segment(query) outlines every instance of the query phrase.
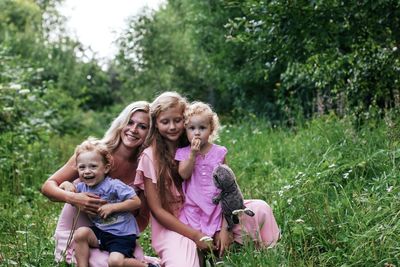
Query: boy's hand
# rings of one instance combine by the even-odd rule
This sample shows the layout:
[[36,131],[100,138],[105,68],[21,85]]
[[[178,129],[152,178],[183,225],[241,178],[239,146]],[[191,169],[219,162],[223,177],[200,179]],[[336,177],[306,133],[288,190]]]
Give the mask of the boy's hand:
[[113,213],[114,213],[113,204],[107,203],[109,204],[102,205],[98,210],[98,216],[99,214],[101,218],[105,219],[110,215]]
[[76,188],[74,184],[68,181],[65,181],[59,185],[59,188],[63,189],[65,191],[72,192],[76,193]]

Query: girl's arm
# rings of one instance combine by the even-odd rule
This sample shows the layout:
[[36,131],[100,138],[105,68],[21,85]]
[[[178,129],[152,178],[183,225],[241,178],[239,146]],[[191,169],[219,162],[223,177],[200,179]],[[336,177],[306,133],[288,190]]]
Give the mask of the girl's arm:
[[117,203],[108,203],[102,206],[98,209],[98,214],[103,218],[107,218],[110,214],[118,212],[132,211],[137,209],[140,208],[141,202],[140,198],[137,196],[135,196],[131,198]]
[[194,168],[196,155],[200,150],[200,139],[193,138],[191,142],[191,147],[189,157],[188,159],[180,162],[179,163],[178,171],[180,175],[183,179],[189,179],[191,176]]
[[141,201],[141,204],[139,209],[135,212],[134,213],[137,223],[139,227],[140,232],[142,232],[145,230],[149,223],[150,212],[143,191],[139,191],[137,194]]
[[183,161],[180,161],[179,164],[178,171],[181,177],[185,180],[190,178],[193,172],[195,161],[195,154],[191,152],[188,159]]
[[57,171],[46,180],[42,186],[41,191],[48,198],[53,201],[59,202],[63,202],[78,206],[84,211],[88,213],[95,214],[97,210],[101,205],[106,203],[106,201],[101,199],[97,196],[93,194],[89,193],[77,193],[65,191],[58,186],[66,181],[72,182],[78,177],[78,173],[75,167],[75,158],[71,157],[66,164]]
[[222,257],[225,250],[229,248],[229,247],[232,243],[234,241],[233,237],[233,233],[227,230],[228,228],[228,224],[224,217],[223,217],[221,230],[215,234],[215,240],[216,246],[219,251],[219,256]]
[[179,221],[177,218],[162,207],[155,184],[148,178],[144,178],[144,186],[147,200],[150,210],[155,218],[166,228],[172,231],[174,231],[192,240],[196,243],[197,247],[201,249],[208,249],[209,245],[206,243],[199,240],[206,235],[201,232],[197,230],[195,230]]

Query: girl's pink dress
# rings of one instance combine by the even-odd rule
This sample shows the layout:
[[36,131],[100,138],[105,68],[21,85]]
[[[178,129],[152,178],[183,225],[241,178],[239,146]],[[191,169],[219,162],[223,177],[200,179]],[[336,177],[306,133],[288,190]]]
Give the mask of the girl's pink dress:
[[[167,267],[199,267],[199,260],[196,245],[192,240],[166,228],[161,224],[151,215],[151,231],[152,247],[161,259],[162,266]],[[253,240],[260,246],[274,246],[279,238],[280,232],[271,209],[266,202],[259,200],[245,200],[245,205],[255,212],[255,217],[250,217],[244,214],[241,218],[241,223],[235,226],[233,229],[234,238],[236,242],[243,243],[243,239],[247,237]],[[144,179],[149,179],[156,184],[158,180],[152,148],[146,148],[141,156],[137,170],[136,177],[134,184],[144,191]],[[174,204],[174,215],[178,218],[182,205],[181,201]],[[178,190],[174,187],[171,189],[174,194],[179,197]]]
[[[219,194],[220,190],[214,184],[212,174],[214,168],[223,163],[228,150],[225,147],[214,144],[213,143],[210,149],[205,155],[196,155],[195,164],[191,177],[183,182],[183,189],[185,196],[185,200],[179,218],[182,222],[190,226],[195,229],[200,231],[208,236],[213,237],[215,233],[221,229],[222,219],[222,210],[220,204],[216,205],[212,202],[213,197]],[[175,159],[179,161],[183,161],[188,159],[190,154],[191,149],[189,146],[177,149]]]
[[[70,264],[76,264],[76,260],[74,256],[74,251],[75,245],[73,239],[68,249],[66,249],[67,243],[71,230],[73,221],[77,213],[77,209],[73,206],[69,204],[65,204],[59,218],[57,226],[55,232],[54,236],[55,240],[55,249],[54,253],[56,262],[64,261]],[[108,259],[109,253],[106,251],[102,251],[97,248],[91,248],[90,251],[89,266],[96,267],[108,267]],[[134,253],[135,258],[139,260],[143,260],[146,262],[157,264],[159,263],[159,259],[154,257],[144,256],[143,251],[139,244],[137,244]],[[92,225],[86,214],[81,212],[79,215],[77,223],[76,228],[83,226],[88,226]]]

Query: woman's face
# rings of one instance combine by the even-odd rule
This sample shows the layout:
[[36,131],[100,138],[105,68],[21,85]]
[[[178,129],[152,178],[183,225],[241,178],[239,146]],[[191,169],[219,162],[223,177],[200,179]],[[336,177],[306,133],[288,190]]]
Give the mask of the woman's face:
[[184,131],[184,126],[183,113],[181,107],[172,107],[160,113],[157,117],[156,122],[156,126],[161,136],[171,142],[176,142]]
[[121,132],[121,136],[122,144],[129,148],[136,148],[143,144],[148,132],[149,128],[149,114],[145,112],[141,111],[135,111],[132,115],[127,124]]

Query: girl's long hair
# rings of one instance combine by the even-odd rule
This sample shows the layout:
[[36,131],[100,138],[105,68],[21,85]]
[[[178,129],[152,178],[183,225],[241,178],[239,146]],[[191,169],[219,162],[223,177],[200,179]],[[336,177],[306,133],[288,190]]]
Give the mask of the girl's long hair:
[[[149,133],[145,142],[145,146],[152,146],[155,162],[157,166],[156,170],[158,175],[157,187],[160,200],[163,208],[173,214],[172,203],[183,201],[182,181],[183,181],[178,172],[178,165],[174,158],[175,154],[175,151],[170,151],[166,141],[160,134],[156,126],[156,121],[161,112],[165,111],[170,108],[179,107],[183,115],[188,102],[182,96],[175,92],[165,92],[157,97],[150,106],[150,128]],[[181,147],[188,144],[187,138],[184,132],[179,139],[176,147]],[[178,199],[172,192],[174,185],[182,197]]]

